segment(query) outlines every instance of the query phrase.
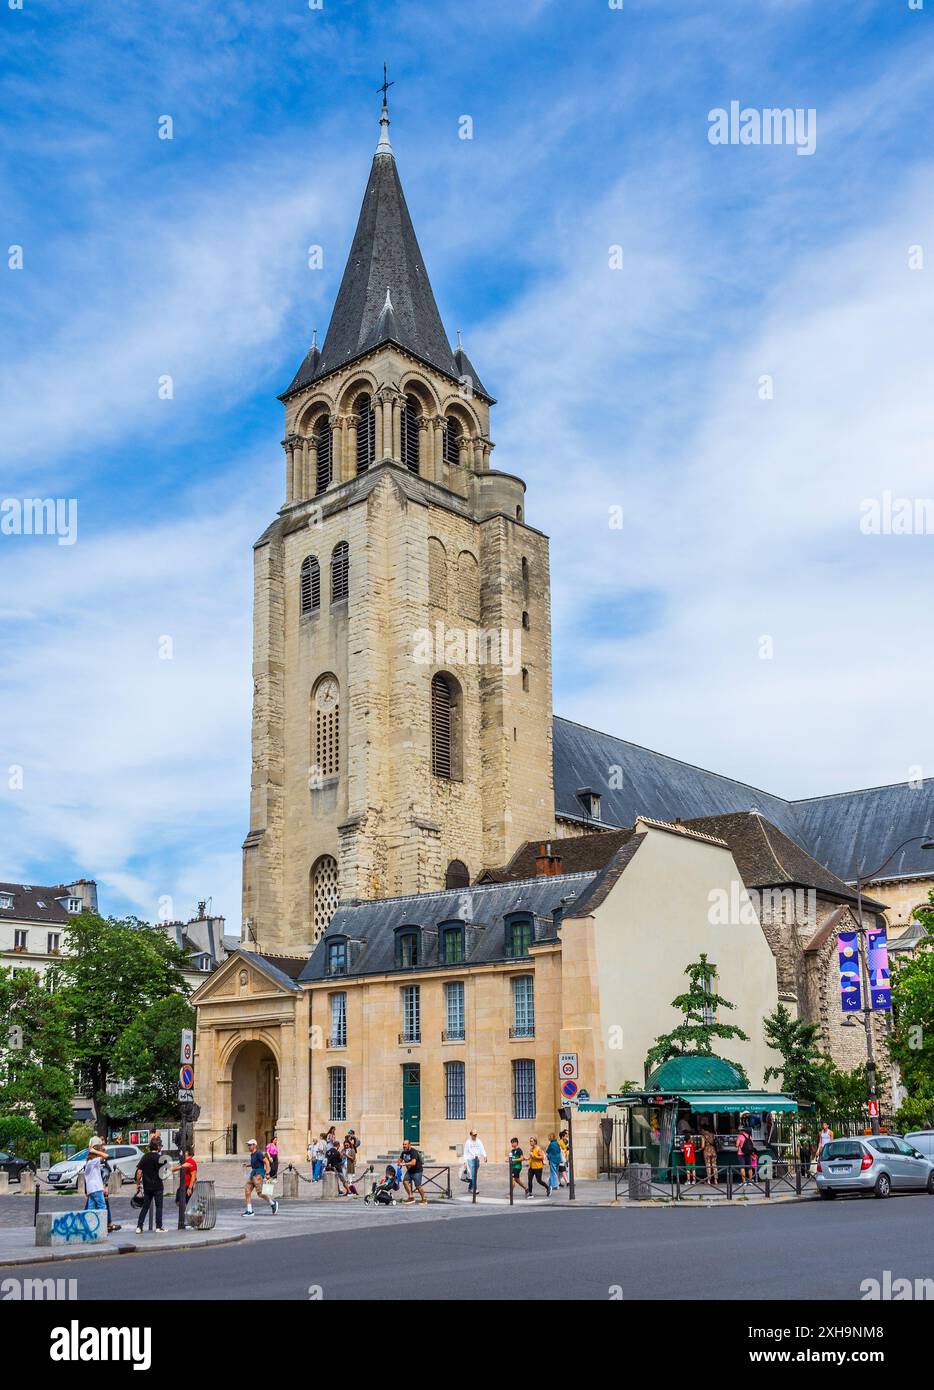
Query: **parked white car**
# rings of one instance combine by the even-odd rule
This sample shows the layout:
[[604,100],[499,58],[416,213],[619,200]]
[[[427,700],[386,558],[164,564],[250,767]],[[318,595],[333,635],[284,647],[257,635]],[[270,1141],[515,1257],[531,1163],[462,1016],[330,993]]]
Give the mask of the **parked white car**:
[[[50,1185],[59,1188],[66,1188],[75,1186],[78,1176],[82,1171],[90,1150],[85,1148],[72,1156],[53,1165],[49,1170],[47,1177]],[[125,1181],[133,1181],[143,1150],[137,1145],[105,1145],[111,1167],[120,1170]]]

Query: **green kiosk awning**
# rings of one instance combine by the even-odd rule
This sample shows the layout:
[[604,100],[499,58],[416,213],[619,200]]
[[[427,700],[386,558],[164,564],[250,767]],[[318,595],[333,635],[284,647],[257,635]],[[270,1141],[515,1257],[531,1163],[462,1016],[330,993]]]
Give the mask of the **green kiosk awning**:
[[684,1093],[681,1098],[695,1112],[703,1113],[750,1112],[754,1111],[797,1112],[798,1108],[797,1102],[787,1096],[767,1093],[743,1092],[708,1092]]

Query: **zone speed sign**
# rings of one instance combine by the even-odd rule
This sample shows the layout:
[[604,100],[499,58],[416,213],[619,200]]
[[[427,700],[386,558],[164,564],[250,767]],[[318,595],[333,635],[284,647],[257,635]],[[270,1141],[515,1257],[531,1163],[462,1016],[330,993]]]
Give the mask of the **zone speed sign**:
[[571,1052],[559,1053],[558,1062],[558,1068],[559,1076],[562,1081],[575,1081],[579,1080],[578,1069],[578,1054]]

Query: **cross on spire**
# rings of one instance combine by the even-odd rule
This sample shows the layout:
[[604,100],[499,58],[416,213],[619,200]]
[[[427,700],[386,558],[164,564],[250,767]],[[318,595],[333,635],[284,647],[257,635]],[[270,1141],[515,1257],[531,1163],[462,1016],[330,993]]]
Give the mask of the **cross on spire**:
[[384,62],[383,66],[384,70],[384,81],[381,87],[375,90],[383,93],[383,105],[388,107],[388,90],[395,82],[388,82],[387,64]]

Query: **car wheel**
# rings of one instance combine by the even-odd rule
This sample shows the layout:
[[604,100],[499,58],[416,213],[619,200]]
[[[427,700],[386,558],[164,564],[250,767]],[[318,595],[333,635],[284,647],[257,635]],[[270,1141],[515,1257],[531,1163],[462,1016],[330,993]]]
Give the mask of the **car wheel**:
[[926,1187],[927,1193],[934,1196],[934,1170],[929,1175]]
[[824,1188],[820,1188],[819,1191],[820,1197],[825,1200],[830,1200],[834,1198],[836,1194],[832,1189]]
[[891,1181],[887,1174],[883,1173],[879,1175],[874,1187],[874,1196],[878,1198],[886,1198],[890,1195],[891,1187]]

